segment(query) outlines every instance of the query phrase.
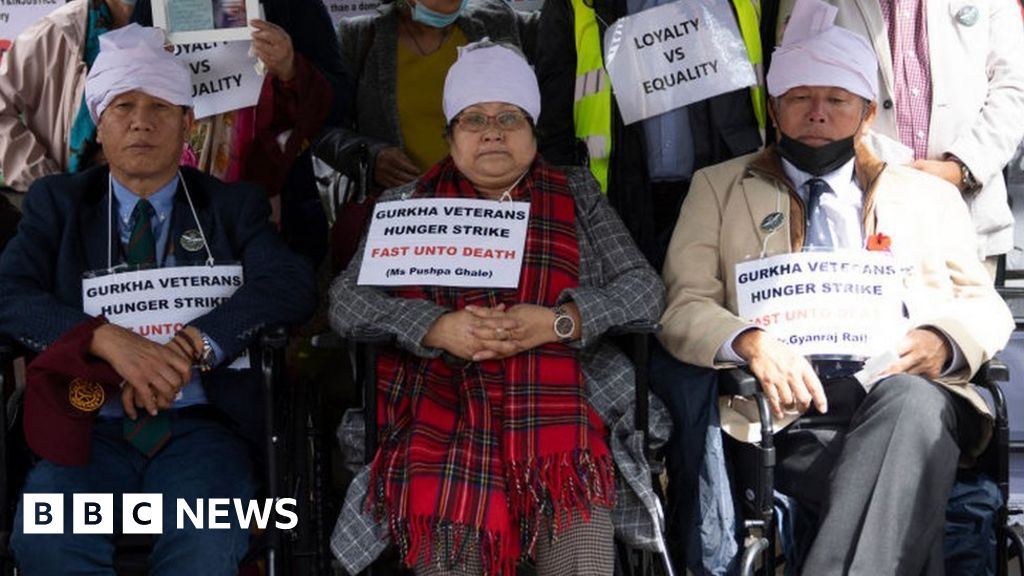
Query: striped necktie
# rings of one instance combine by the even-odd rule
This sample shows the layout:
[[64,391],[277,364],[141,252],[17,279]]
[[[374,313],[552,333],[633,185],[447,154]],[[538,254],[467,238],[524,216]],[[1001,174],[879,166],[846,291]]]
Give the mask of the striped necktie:
[[[156,244],[152,224],[155,211],[151,204],[145,199],[138,199],[132,214],[133,224],[125,255],[127,264],[150,268],[156,264]],[[155,417],[143,411],[134,422],[127,417],[123,418],[123,437],[148,457],[153,457],[171,437],[171,421],[166,411],[161,411]]]

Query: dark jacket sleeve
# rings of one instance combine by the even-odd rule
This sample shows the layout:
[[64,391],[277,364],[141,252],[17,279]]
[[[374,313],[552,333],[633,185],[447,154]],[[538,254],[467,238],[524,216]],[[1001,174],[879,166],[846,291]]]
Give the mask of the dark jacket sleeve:
[[538,28],[535,66],[541,93],[541,115],[538,123],[540,155],[552,165],[577,165],[581,162],[576,153],[577,148],[573,115],[575,84],[576,57],[574,33],[574,19],[570,0],[547,0],[542,8]]
[[[17,235],[7,245],[0,260],[0,333],[12,338],[30,350],[41,351],[74,326],[90,318],[80,308],[68,304],[67,299],[58,297],[55,292],[58,284],[57,269],[68,228],[65,224],[73,204],[67,194],[62,196],[50,186],[51,178],[39,179],[31,186],[22,206],[22,216]],[[74,274],[81,275],[81,270],[73,270]]]
[[237,258],[241,261],[244,271],[244,284],[227,301],[190,323],[212,338],[221,347],[225,357],[233,357],[246,347],[261,329],[272,324],[296,325],[307,319],[315,309],[316,291],[312,269],[305,260],[288,249],[278,237],[269,219],[270,213],[268,202],[256,188],[247,186],[230,194],[238,198],[237,202],[221,208],[234,225],[227,231],[229,243],[238,250]]

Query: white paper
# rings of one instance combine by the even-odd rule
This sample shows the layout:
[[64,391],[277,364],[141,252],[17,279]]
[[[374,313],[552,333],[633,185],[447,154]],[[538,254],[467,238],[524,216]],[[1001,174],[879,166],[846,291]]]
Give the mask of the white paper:
[[232,42],[192,43],[177,45],[173,49],[177,58],[189,67],[192,80],[192,91],[194,111],[196,119],[256,105],[260,95],[264,79],[256,70],[257,59],[249,54],[251,41],[234,41]]
[[673,2],[618,19],[605,33],[604,45],[606,66],[624,122],[628,124],[724,93],[755,84],[756,78],[728,0],[694,0],[687,2]]
[[[123,272],[84,278],[82,282],[83,311],[92,316],[104,315],[110,322],[128,329],[154,342],[163,344],[171,340],[175,334],[190,321],[208,312],[227,299],[244,283],[242,265],[219,265],[215,266],[182,266]],[[249,357],[244,352],[229,367],[234,369],[249,368]]]
[[427,285],[479,288],[513,288],[518,287],[530,209],[529,202],[501,202],[490,200],[458,199],[414,199],[376,204],[363,255],[358,284],[382,286]]
[[6,50],[14,39],[23,31],[37,20],[64,4],[64,0],[39,0],[34,4],[18,4],[10,5],[0,2],[0,50]]
[[892,255],[883,251],[849,250],[832,252],[804,252],[780,255],[736,264],[736,292],[739,315],[764,329],[777,338],[797,348],[802,355],[823,358],[866,359],[893,348],[906,331],[906,320],[903,316],[904,287],[903,274]]

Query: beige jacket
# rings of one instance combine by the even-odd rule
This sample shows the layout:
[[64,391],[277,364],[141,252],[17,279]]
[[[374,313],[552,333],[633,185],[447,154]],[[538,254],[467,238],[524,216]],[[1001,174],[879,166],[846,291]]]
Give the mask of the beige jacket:
[[[783,226],[767,239],[767,256],[801,250],[804,238],[804,205],[783,172],[781,162],[773,147],[764,151],[700,170],[695,174],[669,246],[663,277],[667,287],[668,304],[659,337],[665,348],[682,361],[709,367],[728,367],[715,361],[716,353],[733,333],[750,324],[736,315],[735,264],[759,255],[767,233],[759,227],[765,217],[779,209],[788,216]],[[864,234],[883,233],[891,238],[891,250],[901,266],[915,266],[905,280],[907,290],[906,303],[913,326],[935,326],[950,336],[964,353],[967,367],[939,382],[970,401],[983,414],[989,415],[987,405],[968,381],[973,373],[1005,345],[1014,326],[1009,310],[992,286],[987,271],[977,257],[976,242],[970,218],[956,188],[939,179],[904,166],[885,165],[862,147],[858,149],[855,175],[864,191]],[[752,441],[757,439],[732,424],[753,421],[727,406],[722,415],[723,428],[735,436]],[[776,430],[797,419],[792,413],[776,424]]]
[[7,185],[23,193],[37,178],[66,170],[69,157],[69,136],[73,121],[81,105],[87,71],[83,58],[88,8],[88,0],[73,0],[41,19],[17,37],[0,62],[0,169]]

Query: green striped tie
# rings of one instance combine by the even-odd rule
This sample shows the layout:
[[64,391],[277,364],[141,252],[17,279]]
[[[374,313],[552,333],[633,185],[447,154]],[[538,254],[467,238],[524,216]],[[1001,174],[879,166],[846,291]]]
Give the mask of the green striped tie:
[[[125,416],[123,420],[123,437],[149,458],[155,455],[171,437],[171,423],[167,412],[160,412],[154,417],[143,411],[134,422]],[[133,225],[126,252],[126,262],[130,265],[136,265],[144,267],[156,265],[156,244],[151,221],[156,212],[146,199],[138,199],[132,214]]]

